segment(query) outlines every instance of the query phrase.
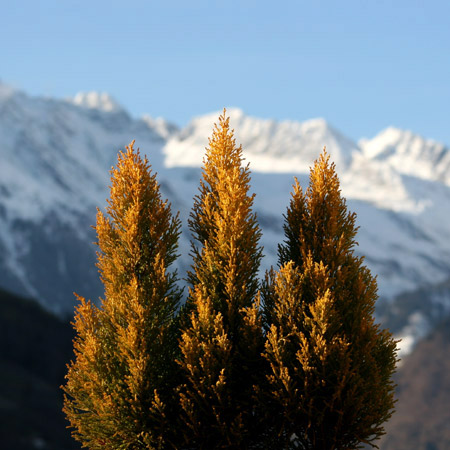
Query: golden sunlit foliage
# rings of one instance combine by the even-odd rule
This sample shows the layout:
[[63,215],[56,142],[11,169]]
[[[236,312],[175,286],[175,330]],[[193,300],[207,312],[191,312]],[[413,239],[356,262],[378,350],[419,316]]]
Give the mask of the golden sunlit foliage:
[[171,407],[178,333],[174,326],[174,319],[180,296],[175,284],[177,274],[166,271],[175,258],[180,225],[178,217],[172,217],[169,204],[162,201],[155,175],[151,173],[148,162],[133,147],[133,141],[125,153],[120,152],[117,167],[111,171],[111,195],[105,215],[99,210],[97,215],[98,265],[106,293],[99,308],[82,298],[76,313],[74,325],[76,336],[74,343],[75,359],[68,368],[64,411],[74,429],[73,436],[87,448],[164,448],[168,439],[168,411]]
[[396,341],[373,320],[378,285],[361,258],[355,255],[356,215],[348,212],[334,167],[325,150],[311,169],[309,186],[304,193],[297,179],[284,222],[285,240],[279,247],[279,270],[272,269],[261,284],[258,277],[263,248],[259,245],[261,234],[253,208],[254,196],[250,194],[250,170],[243,164],[242,147],[237,145],[224,110],[214,128],[204,160],[199,188],[190,217],[192,269],[186,274],[190,293],[181,309],[176,271],[168,272],[175,259],[180,228],[178,215],[172,216],[170,205],[161,199],[160,188],[146,158],[142,159],[131,143],[125,152],[120,152],[117,166],[111,170],[111,190],[105,214],[98,210],[96,228],[98,239],[98,266],[106,292],[99,306],[80,297],[75,317],[74,360],[68,366],[64,408],[75,438],[89,449],[263,449],[352,450],[374,442],[384,433],[383,424],[393,414],[393,375],[396,362]]
[[242,148],[236,145],[225,114],[220,117],[209,142],[200,183],[200,193],[196,197],[189,224],[195,240],[192,245],[194,265],[189,277],[191,288],[186,309],[186,325],[183,330],[181,343],[182,357],[179,362],[187,378],[180,390],[183,417],[187,426],[186,440],[196,448],[249,448],[252,439],[257,438],[256,429],[257,420],[254,387],[260,375],[257,370],[262,361],[263,340],[258,308],[258,281],[257,277],[262,250],[258,245],[260,233],[252,207],[254,197],[248,194],[250,177],[248,167],[242,167]]
[[353,449],[371,443],[384,433],[382,424],[392,415],[394,403],[394,386],[392,380],[396,362],[396,343],[388,331],[382,330],[374,322],[373,314],[377,295],[376,282],[361,258],[355,255],[356,215],[348,212],[345,200],[341,196],[334,164],[329,164],[329,156],[324,151],[311,170],[309,187],[304,195],[300,184],[296,181],[284,228],[286,240],[279,248],[280,271],[268,275],[264,291],[265,307],[264,316],[267,333],[265,356],[270,363],[271,404],[278,414],[275,430],[280,439],[296,448],[323,450]]

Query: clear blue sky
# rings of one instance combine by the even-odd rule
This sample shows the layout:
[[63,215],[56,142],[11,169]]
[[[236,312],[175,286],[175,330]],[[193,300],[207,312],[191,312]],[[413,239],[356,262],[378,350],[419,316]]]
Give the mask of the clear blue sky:
[[30,94],[63,97],[73,96],[79,91],[97,90],[108,92],[135,117],[147,113],[154,117],[161,116],[183,126],[190,118],[228,106],[241,107],[247,114],[267,118],[302,120],[322,116],[351,138],[370,137],[389,125],[410,129],[423,135],[450,144],[450,2],[445,0],[335,1],[236,1],[188,1],[116,0],[102,1],[42,0],[36,1],[0,0],[0,79]]

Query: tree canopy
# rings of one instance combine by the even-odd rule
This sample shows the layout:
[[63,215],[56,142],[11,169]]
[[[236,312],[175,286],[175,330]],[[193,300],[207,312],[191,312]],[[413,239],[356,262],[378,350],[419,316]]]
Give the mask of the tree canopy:
[[67,383],[63,388],[65,393],[64,411],[74,431],[73,436],[88,448],[161,448],[165,446],[169,436],[168,410],[171,406],[174,372],[177,349],[177,332],[173,325],[181,294],[176,285],[176,272],[167,271],[175,259],[180,226],[179,217],[173,217],[168,203],[162,200],[156,175],[152,174],[147,159],[142,159],[132,142],[125,152],[120,152],[117,166],[111,170],[111,186],[106,215],[98,209],[96,230],[98,238],[98,266],[105,289],[105,294],[99,307],[81,297],[76,312],[74,326],[76,333],[74,342],[75,360],[68,366]]
[[200,448],[248,448],[257,436],[256,403],[254,388],[260,374],[254,371],[260,366],[263,343],[259,314],[258,289],[258,273],[262,250],[258,244],[261,234],[252,207],[254,195],[249,195],[249,166],[242,167],[242,148],[237,146],[224,112],[215,128],[206,152],[199,194],[195,197],[193,209],[189,223],[194,239],[192,245],[193,271],[189,273],[190,293],[187,303],[188,319],[182,334],[181,344],[182,356],[179,363],[187,377],[180,391],[183,415],[188,431],[186,436],[190,444],[195,443]]
[[297,179],[285,220],[285,242],[279,246],[279,271],[267,277],[264,316],[268,328],[265,355],[271,366],[269,378],[272,387],[271,396],[278,413],[278,431],[280,438],[306,449],[352,449],[364,444],[370,444],[384,433],[383,424],[392,415],[394,404],[394,385],[392,379],[396,362],[396,343],[389,332],[374,322],[374,311],[377,294],[376,280],[363,263],[363,258],[355,255],[356,215],[348,211],[345,199],[341,195],[338,177],[325,149],[311,169],[309,187],[304,193]]
[[192,235],[191,248],[192,266],[187,275],[188,295],[185,305],[180,305],[181,294],[176,270],[169,270],[176,258],[181,223],[177,215],[172,215],[170,204],[162,200],[159,185],[147,161],[131,143],[111,171],[111,189],[106,212],[97,212],[98,266],[106,293],[97,305],[80,297],[75,317],[74,359],[68,366],[64,410],[76,439],[90,449],[211,449],[218,448],[332,450],[351,450],[368,444],[374,447],[394,409],[394,385],[392,379],[396,362],[396,344],[390,333],[373,320],[378,287],[363,258],[356,255],[356,215],[348,211],[334,166],[325,150],[311,168],[309,185],[305,192],[296,179],[284,224],[285,240],[278,246],[279,265],[260,282],[261,233],[253,207],[255,194],[250,194],[250,169],[244,163],[242,146],[237,146],[225,110],[215,126],[206,151],[198,192],[188,223]]

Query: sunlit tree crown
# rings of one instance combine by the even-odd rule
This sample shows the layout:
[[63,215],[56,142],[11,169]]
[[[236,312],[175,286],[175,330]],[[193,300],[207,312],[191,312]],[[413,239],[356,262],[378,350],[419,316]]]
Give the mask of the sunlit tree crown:
[[167,270],[175,258],[180,225],[178,218],[172,216],[169,205],[161,197],[158,183],[148,164],[133,147],[134,141],[125,152],[120,152],[117,166],[111,170],[111,187],[106,214],[99,210],[97,214],[98,265],[106,293],[98,307],[82,298],[76,313],[74,325],[76,336],[74,341],[75,359],[69,366],[65,391],[65,412],[74,430],[73,435],[85,446],[91,448],[163,448],[168,435],[170,406],[171,386],[177,343],[173,323],[180,296],[176,284],[176,273]]
[[242,147],[237,147],[224,112],[215,128],[207,149],[200,184],[199,195],[195,197],[193,209],[189,223],[194,239],[192,245],[193,269],[189,276],[191,288],[188,304],[189,317],[182,336],[181,347],[183,356],[180,362],[186,375],[186,381],[180,392],[185,419],[189,429],[188,438],[190,442],[205,442],[200,448],[246,448],[254,437],[252,430],[256,423],[253,386],[256,381],[258,366],[261,362],[262,336],[257,300],[258,282],[257,276],[261,257],[261,248],[257,245],[261,234],[252,208],[254,195],[248,195],[250,178],[248,166],[242,168]]
[[272,385],[271,406],[278,410],[276,431],[283,442],[307,449],[324,450],[340,450],[358,448],[365,443],[372,443],[384,433],[383,424],[392,414],[394,405],[392,376],[395,370],[396,356],[396,344],[389,332],[375,324],[373,315],[377,294],[376,280],[364,264],[362,258],[355,255],[356,214],[348,212],[345,200],[341,195],[335,168],[325,150],[311,169],[309,186],[304,193],[297,179],[295,182],[291,202],[285,217],[285,242],[279,246],[280,271],[267,274],[264,293],[264,319],[267,336],[265,357],[272,366],[268,379]]

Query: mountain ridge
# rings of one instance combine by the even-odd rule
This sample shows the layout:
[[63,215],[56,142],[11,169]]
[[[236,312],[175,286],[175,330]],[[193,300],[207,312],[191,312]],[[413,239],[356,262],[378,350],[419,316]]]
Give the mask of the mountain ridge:
[[[166,120],[147,117],[134,119],[107,94],[80,94],[76,102],[27,96],[0,83],[0,254],[1,286],[19,294],[35,297],[47,308],[61,315],[71,314],[74,304],[72,292],[95,299],[103,294],[95,265],[94,233],[90,226],[94,224],[96,207],[103,208],[108,195],[109,169],[116,163],[117,151],[135,139],[138,147],[147,155],[163,191],[175,211],[181,210],[183,225],[178,266],[182,275],[189,267],[189,232],[186,222],[198,184],[204,150],[219,112],[196,118],[181,130]],[[343,193],[351,211],[357,211],[359,227],[357,253],[365,255],[368,266],[377,275],[382,302],[394,301],[398,294],[445,281],[450,273],[450,229],[447,225],[450,211],[450,183],[443,175],[450,153],[446,146],[393,128],[385,130],[371,140],[356,142],[346,137],[323,119],[313,119],[305,122],[281,121],[248,117],[240,109],[229,109],[231,126],[235,129],[237,145],[243,144],[245,163],[250,163],[252,190],[256,193],[255,206],[263,231],[262,243],[265,255],[262,271],[277,263],[277,243],[283,241],[282,216],[288,204],[294,176],[298,176],[302,185],[307,187],[309,168],[325,146],[336,165]],[[428,157],[440,170],[418,170]]]

